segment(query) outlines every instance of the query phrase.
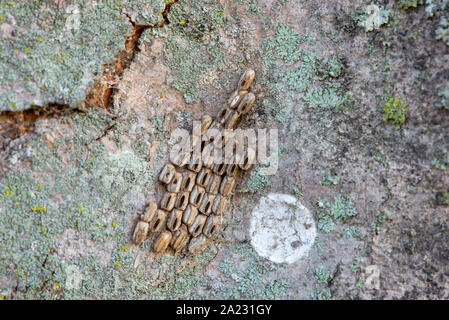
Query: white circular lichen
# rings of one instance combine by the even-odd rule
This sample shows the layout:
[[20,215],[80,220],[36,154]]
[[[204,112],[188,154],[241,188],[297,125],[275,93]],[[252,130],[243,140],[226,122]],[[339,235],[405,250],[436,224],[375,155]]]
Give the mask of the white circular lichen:
[[270,194],[266,197],[262,197],[258,206],[253,210],[250,223],[250,230],[251,242],[258,254],[276,263],[292,263],[297,261],[307,255],[313,244],[316,236],[316,230],[315,223],[311,214],[296,198],[286,194]]

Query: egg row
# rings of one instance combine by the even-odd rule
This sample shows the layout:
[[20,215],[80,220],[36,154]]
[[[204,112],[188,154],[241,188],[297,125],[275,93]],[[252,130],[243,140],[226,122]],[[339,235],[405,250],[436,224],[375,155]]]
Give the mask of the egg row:
[[[250,147],[242,154],[234,153],[222,163],[214,159],[213,148],[220,145],[218,141],[222,141],[221,147],[229,140],[228,131],[236,126],[241,116],[248,113],[251,109],[256,97],[248,91],[254,79],[255,74],[253,70],[248,70],[242,76],[239,81],[237,90],[233,93],[224,107],[220,110],[215,119],[207,115],[202,117],[200,130],[201,136],[191,135],[191,147],[186,153],[182,153],[170,158],[171,163],[164,165],[158,179],[166,188],[158,206],[156,202],[151,201],[134,229],[133,240],[139,246],[149,235],[155,235],[152,247],[155,252],[160,253],[171,247],[176,253],[185,252],[195,254],[201,251],[206,247],[209,238],[213,237],[221,227],[223,215],[229,206],[232,193],[236,185],[236,179],[240,170],[250,170],[255,159],[255,153]],[[194,152],[199,147],[200,153]]]

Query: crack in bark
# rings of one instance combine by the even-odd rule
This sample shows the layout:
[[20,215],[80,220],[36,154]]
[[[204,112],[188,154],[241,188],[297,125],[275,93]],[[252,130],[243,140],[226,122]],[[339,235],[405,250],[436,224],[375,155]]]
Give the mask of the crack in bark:
[[103,130],[102,134],[97,137],[91,141],[86,145],[88,145],[101,139],[107,135],[110,131],[114,129],[117,123],[115,122],[116,118],[117,117],[115,117],[111,119],[112,123],[109,125]]
[[[149,25],[135,24],[128,15],[124,13],[128,18],[133,27],[133,32],[125,37],[125,47],[112,62],[103,66],[103,73],[95,83],[91,86],[84,99],[80,107],[70,107],[69,105],[57,103],[49,103],[43,106],[31,105],[28,109],[17,111],[10,110],[0,111],[0,151],[3,150],[2,155],[6,152],[11,141],[15,140],[25,134],[34,130],[35,122],[39,119],[46,119],[57,116],[70,114],[76,112],[87,113],[89,107],[95,107],[108,110],[115,92],[115,85],[122,76],[126,68],[130,65],[139,49],[140,38],[145,30],[153,28],[160,28],[170,23],[168,17],[169,12],[172,5],[178,2],[178,0],[174,0],[166,3],[164,9],[161,13],[163,21],[153,25]],[[94,140],[98,140],[105,136],[116,124],[106,127],[103,135]]]
[[65,104],[49,103],[48,105],[42,106],[33,105],[27,109],[19,111],[0,111],[0,152],[1,150],[0,156],[7,152],[9,149],[10,142],[19,138],[25,134],[34,130],[35,124],[38,119],[48,119],[57,116],[62,116],[73,113],[86,113],[87,111],[77,107],[71,107]]
[[151,25],[141,24],[136,24],[128,14],[124,13],[133,27],[132,33],[126,36],[125,43],[125,49],[120,52],[118,57],[116,58],[109,64],[104,67],[103,75],[93,85],[86,96],[84,103],[85,107],[96,107],[104,109],[109,109],[113,97],[116,89],[115,86],[116,84],[122,76],[125,70],[134,59],[135,55],[139,51],[140,38],[146,29],[160,28],[170,23],[168,18],[168,14],[172,5],[178,2],[178,0],[173,0],[173,1],[166,3],[164,9],[161,13],[163,21],[159,23]]
[[[49,277],[43,280],[41,285],[38,290],[38,291],[42,291],[45,287],[48,282],[52,280],[55,272],[53,269],[50,273]],[[50,254],[54,252],[54,249],[51,248],[47,253],[41,266],[43,268],[45,268],[49,254]]]

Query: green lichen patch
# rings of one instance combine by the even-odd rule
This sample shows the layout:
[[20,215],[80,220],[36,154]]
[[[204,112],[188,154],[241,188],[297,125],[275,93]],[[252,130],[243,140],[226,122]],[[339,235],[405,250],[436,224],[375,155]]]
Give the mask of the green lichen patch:
[[355,239],[359,239],[363,238],[360,233],[360,231],[357,227],[353,226],[350,226],[342,231],[341,234],[347,239],[351,240]]
[[314,87],[307,91],[303,99],[312,106],[319,106],[325,108],[333,108],[338,109],[347,101],[348,97],[347,95],[342,95],[339,89],[339,83],[330,83],[322,87]]
[[152,298],[175,299],[199,299],[214,298],[204,289],[211,286],[211,281],[213,281],[210,276],[204,274],[204,270],[213,260],[217,256],[216,247],[210,246],[199,255],[185,259],[180,257],[168,256],[161,257],[151,263],[151,267],[165,273],[165,278],[159,283],[154,285],[152,289]]
[[334,198],[334,202],[330,205],[325,205],[330,208],[329,209],[329,213],[332,217],[338,221],[342,221],[346,220],[351,217],[352,217],[358,214],[353,204],[351,199],[348,199],[340,195],[339,195]]
[[449,190],[444,190],[446,191],[438,192],[435,195],[435,203],[439,205],[449,206]]
[[397,5],[398,5],[399,8],[402,9],[406,10],[412,8],[416,8],[421,5],[424,5],[426,1],[424,0],[399,0]]
[[435,39],[441,40],[449,46],[449,16],[448,12],[449,6],[449,0],[426,0],[426,7],[425,11],[426,11],[428,17],[438,17],[439,21],[437,29],[435,31]]
[[325,288],[324,289],[318,290],[315,291],[310,294],[309,297],[310,300],[330,300],[332,297],[332,295],[329,289]]
[[449,164],[449,151],[447,146],[443,144],[436,144],[436,145],[433,151],[433,158],[431,163],[433,167],[437,168],[441,170],[445,170]]
[[115,5],[118,5],[131,19],[135,24],[140,25],[155,25],[159,24],[163,22],[163,18],[162,13],[164,11],[166,3],[172,1],[162,0],[146,0],[142,1],[120,1]]
[[445,84],[447,85],[441,87],[438,92],[437,94],[439,98],[439,101],[436,102],[435,105],[437,108],[441,108],[449,110],[449,83]]
[[212,73],[225,70],[231,64],[226,55],[227,49],[219,41],[219,35],[227,23],[227,18],[224,12],[224,7],[217,1],[209,2],[207,6],[203,6],[200,2],[194,2],[181,0],[172,6],[168,16],[170,24],[161,29],[151,29],[144,36],[144,40],[151,41],[151,36],[164,40],[164,56],[166,65],[170,68],[170,85],[183,93],[186,103],[191,103],[197,100],[202,81]]
[[264,113],[268,124],[277,121],[285,125],[290,119],[289,106],[293,106],[298,103],[298,97],[311,106],[331,110],[336,110],[347,102],[348,96],[342,86],[344,71],[341,61],[341,56],[337,55],[330,58],[318,56],[311,48],[315,45],[314,34],[300,34],[293,30],[291,26],[278,23],[272,26],[272,34],[265,38],[262,43],[260,54],[264,62],[264,72],[260,81],[267,87],[267,93],[262,103]]
[[384,24],[388,23],[389,19],[390,11],[382,7],[372,3],[365,8],[365,14],[359,17],[360,22],[358,24],[364,28],[366,32],[372,31],[380,28]]
[[317,71],[316,65],[317,59],[315,55],[311,54],[312,55],[307,55],[303,57],[301,63],[298,68],[288,71],[284,78],[286,82],[288,89],[294,91],[301,93],[305,91],[309,86],[314,76]]
[[439,27],[436,30],[436,34],[435,38],[438,40],[440,39],[448,45],[449,45],[449,21],[444,17],[442,17],[439,23]]
[[266,120],[269,124],[274,121],[278,121],[285,124],[289,119],[287,109],[288,104],[294,99],[290,97],[294,91],[303,92],[308,86],[315,70],[315,66],[314,61],[308,61],[303,65],[293,71],[290,66],[297,63],[303,55],[300,45],[304,43],[308,40],[308,36],[301,36],[297,33],[288,25],[278,23],[273,25],[273,34],[264,39],[259,53],[264,62],[264,72],[261,78],[261,82],[267,87],[267,95],[262,102]]
[[442,16],[446,11],[447,13],[447,8],[449,8],[449,0],[426,0],[426,12],[429,17],[438,16]]
[[278,266],[271,265],[267,265],[265,261],[261,258],[249,244],[242,244],[227,249],[228,255],[219,261],[217,269],[223,273],[227,284],[223,291],[221,298],[224,299],[281,299],[287,295],[287,290],[290,286],[290,280],[286,277],[273,276],[273,272],[286,267],[282,265]]
[[324,186],[329,186],[334,185],[334,186],[338,184],[340,180],[340,177],[337,175],[333,174],[332,175],[330,171],[325,171],[321,176],[320,184]]
[[384,115],[381,119],[386,122],[391,121],[395,126],[395,130],[399,130],[406,119],[406,115],[408,110],[407,108],[407,104],[404,100],[396,98],[389,98],[383,107],[382,112]]
[[315,283],[320,284],[327,284],[331,281],[333,277],[330,272],[329,272],[325,269],[324,265],[319,265],[315,270],[314,277]]
[[382,229],[382,227],[387,218],[386,214],[384,212],[380,212],[382,213],[377,214],[374,222],[372,222],[370,226],[371,230],[375,232],[375,234],[379,234]]
[[263,173],[260,167],[257,167],[252,170],[249,178],[246,185],[246,188],[242,189],[241,191],[257,192],[261,192],[265,190],[270,184],[270,182],[268,176]]
[[361,260],[360,258],[354,258],[351,263],[350,266],[351,271],[354,273],[358,273],[360,272],[360,268]]
[[337,195],[331,203],[326,199],[320,199],[317,203],[317,208],[316,215],[318,219],[317,228],[321,230],[326,233],[333,231],[336,223],[340,223],[345,221],[352,217],[356,216],[357,212],[351,200],[341,195]]
[[311,293],[310,293],[308,298],[312,300],[328,300],[332,298],[332,295],[328,287],[334,276],[327,270],[323,264],[320,264],[314,271],[314,284],[315,290]]
[[303,54],[298,46],[308,40],[308,35],[301,36],[293,30],[290,26],[278,23],[273,26],[274,34],[263,41],[262,46],[262,57],[264,57],[265,62],[271,61],[273,64],[275,59],[279,59],[288,65],[291,65],[299,60]]
[[318,229],[326,233],[328,233],[334,230],[334,227],[335,225],[331,217],[329,216],[324,212],[321,211],[317,213],[318,222],[317,225]]

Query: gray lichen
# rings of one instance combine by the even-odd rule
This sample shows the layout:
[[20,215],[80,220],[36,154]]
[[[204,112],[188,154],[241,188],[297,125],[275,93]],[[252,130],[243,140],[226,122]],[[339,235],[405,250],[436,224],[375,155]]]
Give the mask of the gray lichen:
[[21,110],[33,105],[44,105],[50,103],[73,105],[81,101],[103,65],[109,63],[115,55],[124,49],[125,35],[132,30],[132,26],[123,12],[137,12],[136,21],[150,25],[162,21],[161,13],[165,5],[163,0],[142,1],[97,1],[93,3],[86,0],[76,0],[64,5],[46,1],[11,1],[1,0],[0,5],[0,23],[2,46],[0,52],[0,110]]
[[199,2],[190,2],[182,0],[176,3],[169,12],[168,17],[170,24],[162,29],[153,29],[146,32],[143,37],[144,41],[151,41],[152,36],[156,37],[163,40],[165,44],[164,51],[165,62],[170,69],[169,84],[174,88],[182,92],[186,103],[191,103],[197,100],[201,81],[217,70],[223,71],[230,64],[225,55],[226,49],[219,40],[220,33],[227,23],[227,18],[224,13],[224,7],[217,1],[210,2],[208,6],[204,6]]
[[390,12],[382,7],[375,4],[369,4],[365,10],[365,14],[360,17],[360,21],[359,25],[365,28],[366,32],[372,31],[380,28],[380,27],[388,22]]

